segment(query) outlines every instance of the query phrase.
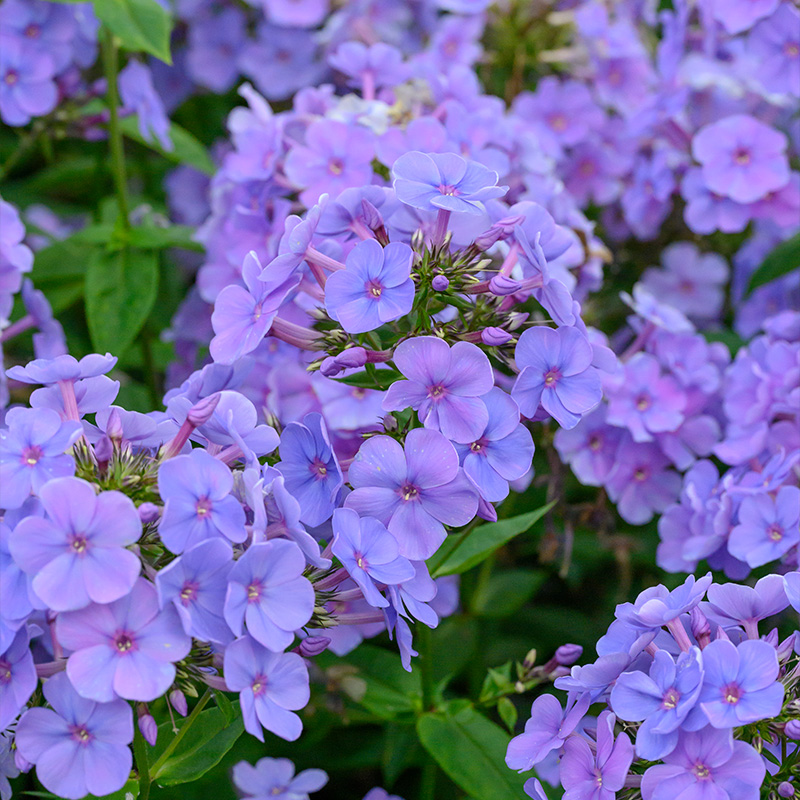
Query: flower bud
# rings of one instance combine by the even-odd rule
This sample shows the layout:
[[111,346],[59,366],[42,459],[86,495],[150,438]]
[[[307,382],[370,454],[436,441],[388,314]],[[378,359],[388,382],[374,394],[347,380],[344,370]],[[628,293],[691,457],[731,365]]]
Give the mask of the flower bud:
[[481,341],[488,346],[500,346],[506,344],[512,339],[512,335],[501,328],[497,327],[486,327],[481,333]]
[[193,427],[198,427],[206,423],[212,416],[219,402],[221,395],[217,392],[197,402],[189,411],[187,415],[187,419]]
[[109,414],[106,425],[106,436],[113,442],[120,442],[123,438],[123,427],[119,409],[115,408],[112,408]]
[[784,731],[785,735],[789,738],[795,740],[800,740],[800,720],[796,719],[792,719],[785,724]]
[[445,276],[441,274],[436,274],[433,278],[431,282],[432,287],[435,291],[439,292],[444,291],[449,287],[449,279]]
[[384,221],[377,207],[364,197],[361,202],[362,213],[364,217],[364,221],[368,228],[373,230],[384,227]]
[[368,360],[368,354],[364,347],[357,346],[345,350],[335,357],[336,364],[342,368],[356,368],[364,366]]
[[514,228],[517,224],[521,224],[524,220],[524,216],[518,215],[504,218],[495,223],[486,231],[478,236],[474,241],[474,245],[478,250],[482,251],[486,250],[492,246],[498,241],[506,238],[513,232]]
[[320,366],[320,373],[324,376],[330,378],[336,377],[338,375],[345,369],[339,365],[334,357],[329,356],[323,360]]
[[138,724],[139,730],[145,740],[151,746],[155,746],[157,738],[158,728],[155,720],[152,715],[145,711],[144,713],[140,713],[138,717]]
[[793,797],[795,793],[795,789],[793,785],[788,781],[783,781],[777,786],[777,791],[780,796],[784,798],[789,798]]
[[563,666],[570,666],[576,662],[581,657],[583,650],[582,646],[574,644],[565,644],[556,649],[555,656],[558,665]]
[[110,438],[107,436],[102,436],[94,446],[94,452],[96,460],[99,465],[105,465],[110,461],[113,455],[113,445]]
[[480,495],[478,497],[478,504],[477,515],[481,518],[489,522],[497,522],[497,513],[495,507]]
[[699,607],[693,607],[690,611],[690,623],[691,631],[701,649],[705,648],[711,641],[711,631],[708,619]]
[[502,275],[495,275],[489,282],[489,289],[491,293],[497,296],[507,296],[513,294],[521,289],[521,284],[517,281]]
[[188,706],[186,698],[182,691],[178,689],[174,689],[170,693],[168,698],[171,705],[176,712],[181,716],[185,717],[188,713]]
[[327,648],[331,641],[330,637],[316,635],[305,638],[301,641],[297,649],[300,655],[304,657],[309,658],[319,655]]
[[160,507],[150,502],[144,502],[138,507],[138,511],[140,519],[143,523],[148,523],[156,521],[160,514]]
[[795,631],[795,632],[779,643],[776,647],[779,662],[782,663],[788,659],[794,651],[800,650],[800,632]]

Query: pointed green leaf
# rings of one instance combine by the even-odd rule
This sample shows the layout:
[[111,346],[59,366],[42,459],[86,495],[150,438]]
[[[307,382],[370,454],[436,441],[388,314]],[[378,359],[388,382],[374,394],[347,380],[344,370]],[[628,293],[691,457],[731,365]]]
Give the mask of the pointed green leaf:
[[750,277],[747,291],[748,295],[757,288],[800,268],[800,232],[783,242],[770,252],[762,263]]
[[156,0],[91,0],[98,18],[120,41],[123,47],[132,52],[146,52],[168,64],[172,63],[170,53],[170,36],[173,24],[169,12]]
[[169,135],[174,147],[170,150],[164,150],[156,140],[151,140],[142,136],[139,129],[137,116],[129,116],[120,120],[120,126],[125,136],[157,152],[165,158],[175,163],[186,164],[208,175],[214,175],[215,167],[202,143],[186,130],[175,123],[170,124]]

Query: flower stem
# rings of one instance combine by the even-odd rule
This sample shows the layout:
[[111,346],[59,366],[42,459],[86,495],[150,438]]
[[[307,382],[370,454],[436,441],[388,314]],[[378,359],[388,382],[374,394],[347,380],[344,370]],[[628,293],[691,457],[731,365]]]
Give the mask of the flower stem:
[[120,127],[118,110],[119,102],[117,81],[118,71],[118,46],[112,33],[104,28],[102,43],[104,70],[107,83],[107,101],[109,108],[109,139],[112,171],[122,227],[126,230],[130,228],[129,211],[122,132]]
[[[153,765],[151,772],[153,778],[157,779],[165,764],[176,748],[182,739],[198,718],[200,713],[208,702],[212,695],[211,689],[208,689],[201,697],[194,708],[173,739]],[[141,793],[140,794],[140,800],[146,800]]]
[[146,744],[143,736],[139,728],[138,724],[134,723],[134,751],[136,770],[138,774],[139,782],[139,800],[148,800],[149,796],[151,783]]
[[423,713],[432,710],[434,706],[434,686],[431,632],[427,626],[419,622],[416,627],[418,641]]

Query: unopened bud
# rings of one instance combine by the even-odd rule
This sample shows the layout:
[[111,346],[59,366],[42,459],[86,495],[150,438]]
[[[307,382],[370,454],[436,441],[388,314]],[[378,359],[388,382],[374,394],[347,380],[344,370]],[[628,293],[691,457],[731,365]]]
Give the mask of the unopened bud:
[[212,416],[219,402],[221,395],[217,392],[197,402],[189,411],[187,415],[187,419],[195,428],[205,424]]
[[509,342],[512,338],[511,334],[499,327],[486,327],[481,333],[480,337],[482,342],[489,346],[500,346]]
[[513,294],[521,289],[521,284],[517,281],[502,275],[495,275],[489,282],[489,289],[491,293],[497,296],[507,296]]
[[792,719],[785,724],[784,731],[785,735],[789,738],[795,740],[800,740],[800,720],[796,719]]
[[783,662],[790,657],[791,654],[796,651],[800,651],[800,632],[796,631],[777,645],[776,649],[779,662]]
[[116,408],[112,408],[109,414],[106,425],[106,435],[114,442],[120,442],[123,437],[123,427],[119,409]]
[[576,662],[581,657],[583,650],[582,646],[574,644],[565,644],[556,649],[555,658],[559,666],[570,666]]
[[695,606],[690,611],[690,625],[691,631],[701,649],[705,648],[711,641],[711,631],[709,622],[705,614],[701,611],[699,607]]
[[392,414],[386,414],[383,418],[384,429],[388,432],[396,431],[398,428],[398,423],[396,417]]
[[307,658],[315,657],[321,653],[327,648],[331,641],[330,637],[316,635],[309,636],[301,641],[297,649],[300,655]]
[[362,213],[364,217],[364,222],[370,229],[374,230],[378,228],[384,227],[384,221],[377,207],[367,199],[365,197],[361,202]]
[[185,717],[188,713],[188,706],[186,698],[183,692],[179,689],[175,689],[170,692],[168,698],[170,703],[174,710],[181,716]]
[[531,648],[533,649],[529,650],[524,659],[523,664],[528,668],[532,668],[536,663],[537,656],[537,652],[536,648]]
[[357,368],[363,366],[368,362],[368,355],[366,349],[360,346],[356,346],[345,350],[335,357],[336,363],[343,368]]
[[95,459],[99,465],[105,465],[110,461],[113,455],[113,444],[108,436],[102,436],[94,446]]
[[320,367],[320,372],[324,377],[333,378],[340,374],[345,369],[337,363],[334,357],[329,356],[322,361]]
[[144,502],[137,509],[141,522],[148,523],[156,521],[160,514],[160,507],[150,502]]
[[780,796],[784,798],[789,798],[793,797],[795,793],[795,789],[792,783],[788,781],[783,781],[777,786],[777,791]]
[[478,497],[478,504],[477,515],[481,518],[489,522],[497,522],[497,512],[494,506],[480,495]]
[[448,278],[442,274],[438,274],[433,277],[431,282],[431,286],[435,291],[440,292],[444,291],[448,288],[450,283]]
[[477,237],[474,241],[474,245],[480,252],[488,249],[498,241],[507,238],[513,231],[515,226],[523,222],[524,216],[512,216],[500,220],[494,224],[486,231]]
[[138,717],[138,724],[139,730],[145,740],[151,746],[155,746],[158,732],[158,727],[153,716],[146,711],[144,713],[140,713]]

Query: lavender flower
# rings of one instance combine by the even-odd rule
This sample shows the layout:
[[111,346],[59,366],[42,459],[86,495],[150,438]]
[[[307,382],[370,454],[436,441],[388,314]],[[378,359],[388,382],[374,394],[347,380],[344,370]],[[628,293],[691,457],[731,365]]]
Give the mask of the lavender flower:
[[233,782],[243,795],[244,800],[309,800],[309,794],[322,788],[328,781],[328,776],[324,771],[317,769],[305,770],[295,776],[295,765],[285,757],[279,759],[266,757],[261,759],[254,765],[241,761],[234,766],[232,774]]
[[25,41],[12,36],[3,35],[3,45],[0,49],[0,115],[7,125],[16,126],[26,125],[32,118],[47,114],[55,108],[58,98],[58,90],[54,80],[56,69],[53,59],[48,53],[32,47]]
[[119,93],[124,108],[138,115],[139,134],[146,140],[151,141],[157,140],[163,150],[170,151],[175,148],[170,136],[170,123],[162,102],[153,84],[152,75],[148,67],[132,58],[118,76]]
[[468,443],[478,438],[485,429],[488,422],[488,411],[481,397],[491,389],[494,381],[488,357],[476,346],[467,342],[459,342],[450,347],[442,340],[429,335],[405,340],[395,350],[394,361],[407,380],[394,382],[389,388],[382,405],[384,410],[402,410],[409,406],[417,411],[421,422],[428,428],[441,431],[446,437],[458,442]]
[[38,679],[32,654],[29,645],[29,631],[23,626],[16,634],[7,648],[0,655],[0,730],[4,730],[14,721],[37,687]]

